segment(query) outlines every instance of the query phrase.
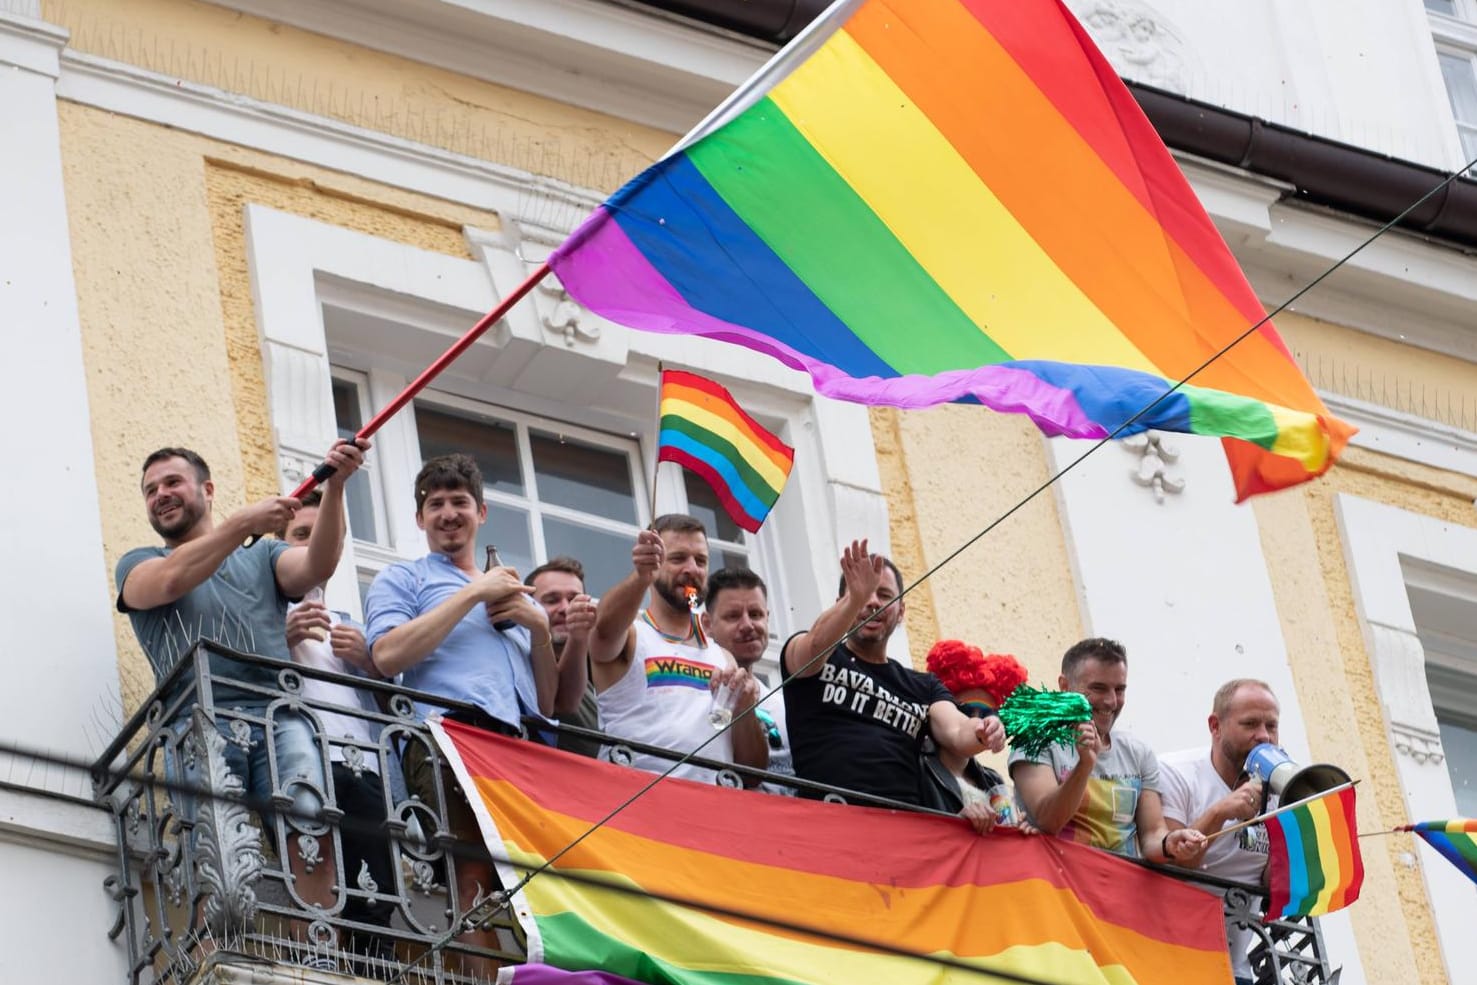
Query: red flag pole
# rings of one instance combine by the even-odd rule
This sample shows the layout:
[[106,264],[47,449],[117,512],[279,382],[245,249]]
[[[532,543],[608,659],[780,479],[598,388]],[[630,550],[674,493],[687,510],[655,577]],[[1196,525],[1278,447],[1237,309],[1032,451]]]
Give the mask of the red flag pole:
[[[452,345],[357,432],[355,439],[367,439],[373,435],[504,315],[551,271],[546,260]],[[290,495],[294,498],[301,498],[334,473],[335,468],[323,461]]]

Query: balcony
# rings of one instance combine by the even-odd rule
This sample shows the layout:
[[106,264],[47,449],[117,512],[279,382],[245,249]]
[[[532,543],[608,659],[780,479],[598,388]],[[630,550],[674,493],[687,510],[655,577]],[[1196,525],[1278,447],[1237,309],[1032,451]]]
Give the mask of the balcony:
[[[428,731],[415,720],[415,702],[474,719],[476,708],[382,682],[326,673],[201,643],[196,646],[128,723],[93,767],[96,796],[115,818],[118,870],[104,885],[119,910],[108,936],[127,951],[130,982],[333,980],[345,975],[380,981],[440,983],[486,980],[498,966],[522,961],[521,935],[501,894],[487,886],[457,886],[456,855],[481,849],[455,840],[448,822],[447,792],[438,781],[431,802],[407,793],[400,766],[406,751],[418,746],[436,762],[441,759]],[[1155,866],[1164,877],[1212,884],[1225,891],[1226,914],[1251,931],[1250,961],[1259,985],[1335,983],[1316,920],[1262,923],[1257,888]],[[264,725],[306,720],[317,726],[336,715],[367,726],[359,740],[330,739],[316,726],[313,753],[326,776],[358,781],[372,774],[378,801],[345,803],[335,781],[319,784],[283,769],[274,745],[260,742]],[[864,795],[741,767],[693,760],[717,769],[717,783],[740,787],[747,780],[806,787],[833,800],[894,806]],[[677,758],[673,752],[578,729],[559,730],[608,743],[617,762],[632,750]],[[266,768],[254,797],[227,763],[252,752]],[[322,700],[312,681],[355,687],[373,699],[352,705]],[[458,938],[473,926],[485,930],[478,947]]]

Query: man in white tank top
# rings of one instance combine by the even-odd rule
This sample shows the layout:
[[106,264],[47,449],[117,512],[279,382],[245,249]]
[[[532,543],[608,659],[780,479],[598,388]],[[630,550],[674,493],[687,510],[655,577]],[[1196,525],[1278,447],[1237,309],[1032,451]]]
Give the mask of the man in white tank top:
[[[641,531],[632,552],[633,571],[602,598],[589,648],[602,728],[609,734],[687,754],[707,742],[696,754],[702,758],[766,768],[769,753],[762,725],[754,716],[743,716],[722,734],[716,733],[709,716],[713,706],[712,691],[725,683],[734,697],[728,707],[735,712],[748,708],[758,696],[757,683],[725,650],[706,639],[690,598],[701,600],[707,579],[708,551],[705,527],[693,517],[671,513],[656,519],[651,530]],[[629,765],[655,772],[665,771],[674,760],[637,752]],[[684,763],[672,775],[705,782],[716,779],[712,771]],[[641,608],[650,587],[650,606]]]

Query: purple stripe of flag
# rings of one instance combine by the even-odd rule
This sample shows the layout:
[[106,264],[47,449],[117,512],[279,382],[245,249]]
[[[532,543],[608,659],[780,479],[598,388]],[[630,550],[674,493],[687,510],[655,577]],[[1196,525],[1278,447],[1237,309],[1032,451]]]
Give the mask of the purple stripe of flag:
[[[542,964],[525,964],[506,969],[499,976],[499,985],[641,985],[636,981],[614,973],[595,970],[569,971]],[[510,970],[511,976],[504,977]]]

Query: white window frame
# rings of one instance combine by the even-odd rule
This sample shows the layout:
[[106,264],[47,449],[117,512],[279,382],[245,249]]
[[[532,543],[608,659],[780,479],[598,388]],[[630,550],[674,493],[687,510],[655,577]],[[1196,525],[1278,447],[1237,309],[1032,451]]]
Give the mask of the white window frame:
[[[1444,761],[1437,720],[1426,676],[1426,658],[1407,591],[1422,567],[1440,570],[1477,585],[1477,530],[1343,493],[1336,496],[1335,508],[1357,610],[1370,659],[1408,815],[1413,821],[1444,819],[1455,815],[1455,797]],[[1477,892],[1467,878],[1429,849],[1418,848],[1421,869],[1447,973],[1452,981],[1463,980],[1468,970],[1477,965],[1477,938],[1470,933],[1477,920]]]
[[[749,412],[797,450],[795,471],[781,501],[758,537],[748,538],[750,562],[770,586],[775,634],[808,626],[833,597],[840,545],[865,535],[882,551],[890,550],[887,515],[867,408],[816,399],[807,377],[757,353],[704,339],[633,332],[583,311],[550,279],[492,329],[434,382],[436,391],[602,433],[630,435],[639,439],[644,476],[655,470],[656,378],[660,362],[712,376],[729,387]],[[499,233],[464,230],[477,260],[454,258],[250,203],[246,208],[247,253],[284,489],[290,489],[317,463],[336,431],[330,382],[334,373],[360,373],[368,382],[369,404],[379,409],[524,276],[559,233],[545,230],[538,240],[524,239],[514,216]],[[382,482],[384,546],[352,541],[328,592],[330,605],[361,616],[355,571],[425,553],[408,483],[395,478],[419,452],[412,422],[403,412],[378,432],[370,459]],[[686,503],[679,470],[669,465],[656,474],[660,509]],[[364,326],[348,333],[328,328],[346,317],[362,318]],[[906,632],[893,635],[893,655],[907,661]],[[611,395],[599,409],[589,395],[598,390]]]
[[1455,0],[1457,14],[1453,16],[1426,9],[1427,20],[1436,44],[1438,60],[1435,70],[1436,78],[1441,87],[1440,91],[1453,121],[1456,151],[1460,156],[1460,163],[1465,164],[1469,158],[1461,139],[1463,132],[1477,133],[1477,120],[1464,121],[1457,119],[1439,62],[1439,55],[1452,55],[1465,57],[1477,78],[1477,0]]

